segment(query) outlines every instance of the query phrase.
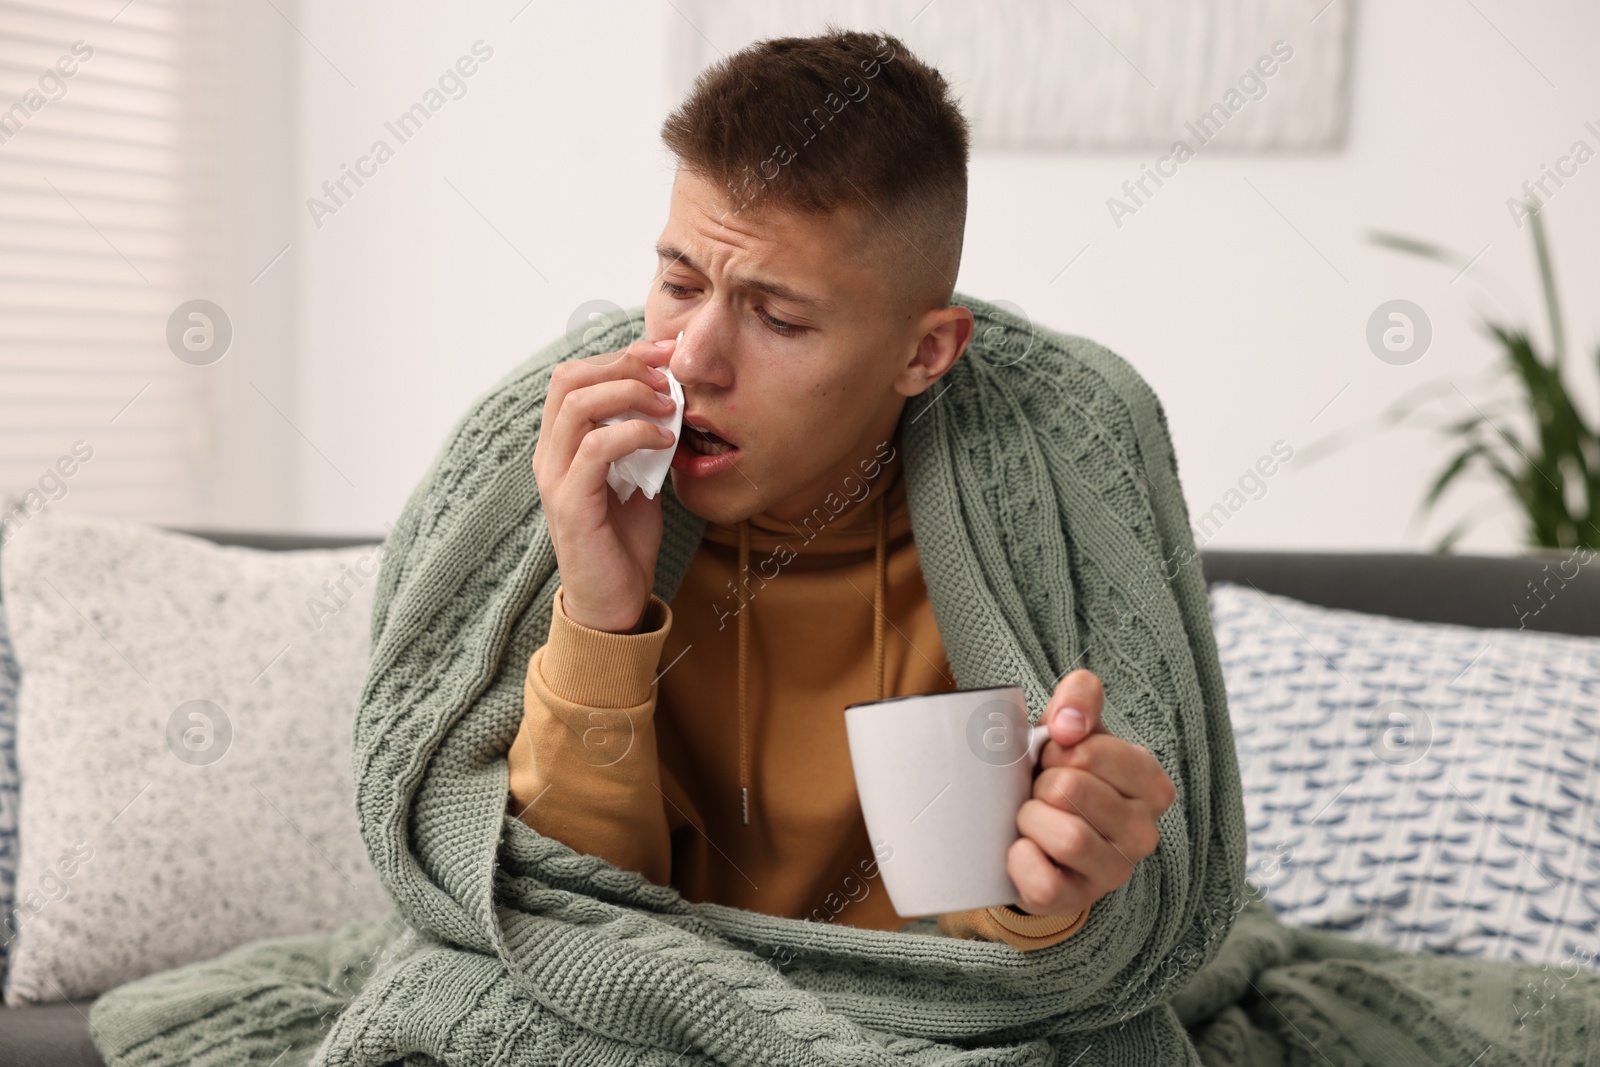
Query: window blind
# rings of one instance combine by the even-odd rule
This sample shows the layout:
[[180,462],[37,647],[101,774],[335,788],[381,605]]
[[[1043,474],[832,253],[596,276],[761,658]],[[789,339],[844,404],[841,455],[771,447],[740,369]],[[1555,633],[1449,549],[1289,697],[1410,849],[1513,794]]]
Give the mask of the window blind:
[[192,291],[208,270],[206,173],[199,144],[208,128],[202,85],[209,66],[189,58],[208,54],[203,36],[212,31],[205,5],[141,0],[49,0],[48,4],[0,2],[0,499],[15,525],[43,507],[82,509],[152,521],[182,522],[196,512],[212,406],[206,368],[181,361],[167,344],[167,319],[180,304],[205,294]]

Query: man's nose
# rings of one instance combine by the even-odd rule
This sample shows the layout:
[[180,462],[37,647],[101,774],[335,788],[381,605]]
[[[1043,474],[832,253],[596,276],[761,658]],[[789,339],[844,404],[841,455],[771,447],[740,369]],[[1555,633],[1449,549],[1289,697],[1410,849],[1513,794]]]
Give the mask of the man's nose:
[[682,326],[683,333],[669,360],[668,366],[677,380],[686,386],[694,384],[725,385],[729,372],[728,362],[723,356],[715,323],[700,314]]

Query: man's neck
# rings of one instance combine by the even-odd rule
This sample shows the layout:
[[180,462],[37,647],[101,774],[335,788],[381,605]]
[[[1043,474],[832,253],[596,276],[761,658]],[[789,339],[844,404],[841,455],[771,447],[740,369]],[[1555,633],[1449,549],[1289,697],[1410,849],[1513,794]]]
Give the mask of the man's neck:
[[[820,508],[826,508],[830,498],[858,499],[851,487],[864,482],[870,486],[881,481],[900,460],[899,415],[904,405],[903,400],[890,419],[880,419],[860,440],[850,453],[817,480],[787,499],[766,509],[764,514],[779,521],[794,522]],[[838,514],[848,514],[857,503]]]

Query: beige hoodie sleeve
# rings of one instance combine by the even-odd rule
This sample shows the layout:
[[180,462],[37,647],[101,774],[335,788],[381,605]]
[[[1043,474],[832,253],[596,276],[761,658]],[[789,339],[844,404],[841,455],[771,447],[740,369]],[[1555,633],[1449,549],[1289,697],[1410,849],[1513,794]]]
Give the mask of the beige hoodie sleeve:
[[531,655],[525,680],[523,720],[508,756],[510,778],[508,811],[542,834],[666,886],[671,876],[670,830],[661,790],[654,720],[657,663],[672,623],[671,607],[652,593],[638,634],[614,634],[582,626],[564,615],[562,590],[558,589],[552,607],[552,620],[547,643]]

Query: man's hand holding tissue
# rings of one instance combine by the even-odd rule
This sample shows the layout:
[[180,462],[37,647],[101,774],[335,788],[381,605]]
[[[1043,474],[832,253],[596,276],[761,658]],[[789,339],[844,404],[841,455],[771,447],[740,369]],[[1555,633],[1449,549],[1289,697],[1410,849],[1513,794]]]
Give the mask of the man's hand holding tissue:
[[1021,894],[1018,907],[1032,914],[1072,917],[1130,879],[1135,865],[1155,851],[1160,839],[1157,820],[1176,800],[1175,786],[1151,750],[1113,735],[1103,724],[1104,693],[1099,679],[1091,670],[1077,669],[1061,678],[1041,720],[1048,725],[1050,738],[1041,754],[1031,797],[1022,804],[1016,819],[1020,835],[1007,854],[1007,872]]
[[641,448],[673,448],[673,434],[640,417],[604,426],[601,420],[633,412],[664,417],[675,410],[664,368],[674,351],[674,339],[638,341],[618,351],[562,362],[553,368],[532,464],[557,560],[566,615],[578,624],[613,633],[630,633],[642,619],[653,584],[663,532],[662,500],[636,491],[624,504],[607,483],[609,464]]

